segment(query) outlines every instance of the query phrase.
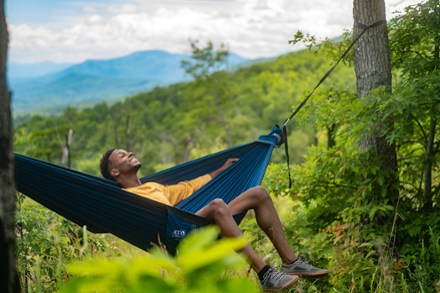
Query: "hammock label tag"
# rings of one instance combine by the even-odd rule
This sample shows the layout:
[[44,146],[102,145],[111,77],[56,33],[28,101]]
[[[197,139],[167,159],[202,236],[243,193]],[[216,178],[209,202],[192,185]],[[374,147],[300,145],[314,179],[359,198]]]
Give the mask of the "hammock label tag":
[[171,233],[171,237],[175,239],[179,239],[179,240],[184,238],[186,235],[186,231],[184,230],[175,230]]

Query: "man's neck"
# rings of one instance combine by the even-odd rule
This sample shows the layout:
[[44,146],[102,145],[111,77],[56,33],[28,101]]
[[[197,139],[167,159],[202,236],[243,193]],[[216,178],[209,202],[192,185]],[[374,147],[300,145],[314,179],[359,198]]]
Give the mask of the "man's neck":
[[141,185],[141,183],[138,177],[134,175],[135,176],[124,177],[118,178],[118,183],[124,188],[131,188],[136,187]]

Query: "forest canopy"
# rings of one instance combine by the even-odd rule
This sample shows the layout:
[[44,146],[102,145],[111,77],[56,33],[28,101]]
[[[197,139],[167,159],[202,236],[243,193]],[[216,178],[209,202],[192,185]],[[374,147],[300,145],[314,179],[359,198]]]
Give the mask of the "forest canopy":
[[[66,147],[66,137],[70,136],[69,148],[71,159],[70,167],[97,175],[99,157],[107,148],[118,147],[134,151],[144,164],[144,172],[152,172],[163,166],[173,165],[197,156],[256,139],[260,135],[268,133],[275,124],[280,124],[289,116],[293,106],[299,103],[305,94],[309,92],[331,64],[321,55],[306,50],[282,56],[270,62],[260,63],[231,72],[223,71],[215,73],[209,80],[175,84],[165,87],[157,87],[151,91],[134,96],[113,104],[102,103],[84,110],[79,110],[73,107],[68,108],[59,116],[40,116],[21,117],[16,120],[15,139],[15,152],[67,166]],[[303,160],[302,155],[308,145],[315,143],[315,134],[312,128],[298,128],[292,123],[292,132],[291,151],[294,163]],[[354,77],[350,68],[341,66],[329,80],[327,87],[343,92],[348,92],[354,88]]]

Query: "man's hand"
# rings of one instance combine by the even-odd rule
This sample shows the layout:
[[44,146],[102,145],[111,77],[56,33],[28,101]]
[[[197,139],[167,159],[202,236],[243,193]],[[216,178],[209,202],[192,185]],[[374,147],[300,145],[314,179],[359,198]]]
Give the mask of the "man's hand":
[[212,178],[214,178],[230,166],[234,163],[240,159],[236,158],[229,158],[220,168],[214,171],[209,174]]
[[229,158],[223,165],[220,169],[222,169],[222,171],[229,167],[230,166],[234,163],[240,159],[236,158]]

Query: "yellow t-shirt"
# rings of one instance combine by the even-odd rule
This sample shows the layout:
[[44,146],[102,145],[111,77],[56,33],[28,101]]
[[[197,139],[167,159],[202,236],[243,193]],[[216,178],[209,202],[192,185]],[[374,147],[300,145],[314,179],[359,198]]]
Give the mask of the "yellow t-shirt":
[[174,185],[164,185],[154,182],[147,182],[139,186],[130,188],[125,188],[125,190],[151,199],[165,204],[173,206],[188,197],[207,183],[212,179],[210,175],[207,174],[188,181],[184,181]]

